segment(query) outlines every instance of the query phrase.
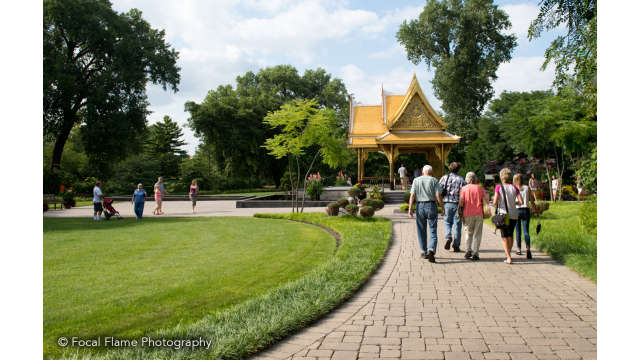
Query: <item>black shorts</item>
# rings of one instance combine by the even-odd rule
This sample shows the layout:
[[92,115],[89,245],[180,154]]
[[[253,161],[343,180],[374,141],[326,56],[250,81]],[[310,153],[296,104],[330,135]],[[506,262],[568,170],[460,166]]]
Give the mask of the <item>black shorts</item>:
[[102,203],[100,202],[94,202],[93,204],[94,208],[94,212],[102,212],[103,210]]
[[502,228],[500,229],[501,235],[502,238],[506,238],[513,237],[513,235],[517,219],[509,219],[509,224],[506,228]]

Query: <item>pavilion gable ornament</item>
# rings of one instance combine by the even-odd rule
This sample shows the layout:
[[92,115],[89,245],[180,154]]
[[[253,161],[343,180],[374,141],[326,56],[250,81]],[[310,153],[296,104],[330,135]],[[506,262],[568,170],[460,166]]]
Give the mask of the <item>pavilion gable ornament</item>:
[[402,103],[398,109],[391,118],[389,122],[389,130],[445,130],[447,124],[443,121],[442,117],[437,114],[430,105],[423,93],[414,74],[412,81],[405,95]]

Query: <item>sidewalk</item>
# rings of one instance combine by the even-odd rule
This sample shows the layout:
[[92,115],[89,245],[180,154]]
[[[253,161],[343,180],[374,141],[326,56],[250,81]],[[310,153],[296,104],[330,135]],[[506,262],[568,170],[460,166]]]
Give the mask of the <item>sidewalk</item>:
[[464,259],[464,253],[451,253],[443,249],[444,226],[440,219],[438,226],[439,242],[435,265],[419,257],[414,219],[393,215],[393,241],[382,265],[365,286],[344,304],[311,326],[277,344],[253,358],[260,359],[423,359],[596,359],[596,285],[534,249],[532,261],[514,254],[514,264],[503,264],[504,255],[499,237],[485,224],[479,262]]

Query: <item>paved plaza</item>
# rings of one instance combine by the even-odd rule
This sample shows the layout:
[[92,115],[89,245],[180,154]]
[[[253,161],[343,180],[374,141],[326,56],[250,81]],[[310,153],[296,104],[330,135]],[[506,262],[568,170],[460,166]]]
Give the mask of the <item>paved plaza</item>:
[[[435,265],[419,257],[415,220],[392,212],[399,207],[391,205],[376,213],[393,219],[393,240],[381,266],[364,286],[347,302],[307,328],[281,341],[253,358],[265,359],[393,359],[596,359],[596,285],[534,249],[532,261],[516,254],[512,265],[505,264],[500,238],[489,226],[485,225],[479,261],[474,262],[464,259],[464,252],[453,253],[443,249],[444,226],[441,219],[438,224],[439,242]],[[287,213],[291,208],[235,209],[235,201],[200,201],[195,216],[250,216],[256,213]],[[190,202],[186,201],[165,202],[163,216],[152,216],[155,202],[145,203],[145,217],[192,216]],[[80,207],[71,209],[45,212],[44,217],[92,217],[92,207]],[[126,217],[133,217],[133,209],[127,201],[113,205]],[[306,208],[305,212],[324,212],[324,208]]]
[[[464,259],[464,253],[453,253],[442,249],[443,241],[439,241],[435,265],[420,257],[416,237],[415,220],[395,215],[393,219],[393,242],[380,268],[353,298],[311,326],[257,355],[254,359],[332,359],[508,359],[596,359],[596,285],[534,249],[532,261],[515,255],[513,265],[504,264],[500,238],[485,224],[479,262]],[[438,231],[441,240],[444,233],[443,223],[439,220]]]

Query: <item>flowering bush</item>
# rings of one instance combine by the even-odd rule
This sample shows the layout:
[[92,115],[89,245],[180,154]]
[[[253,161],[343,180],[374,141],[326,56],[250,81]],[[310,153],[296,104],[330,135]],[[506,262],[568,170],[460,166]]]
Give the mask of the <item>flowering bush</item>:
[[336,186],[346,186],[347,184],[347,178],[348,178],[346,174],[342,173],[342,171],[340,171],[336,177],[335,187]]
[[322,182],[322,178],[319,172],[315,174],[311,174],[305,181],[306,185],[306,194],[313,200],[319,200],[323,190]]
[[67,189],[62,193],[63,203],[66,208],[69,208],[75,206],[75,194],[72,187],[70,187]]

